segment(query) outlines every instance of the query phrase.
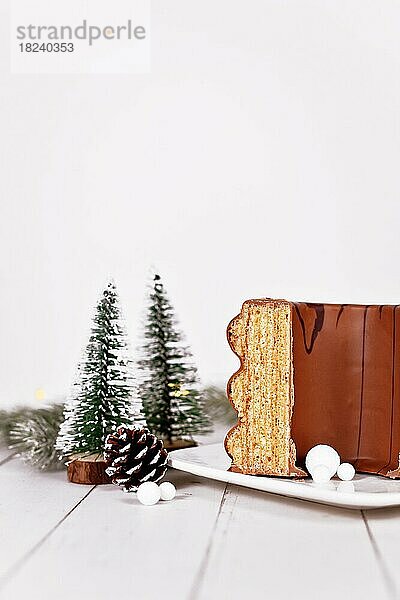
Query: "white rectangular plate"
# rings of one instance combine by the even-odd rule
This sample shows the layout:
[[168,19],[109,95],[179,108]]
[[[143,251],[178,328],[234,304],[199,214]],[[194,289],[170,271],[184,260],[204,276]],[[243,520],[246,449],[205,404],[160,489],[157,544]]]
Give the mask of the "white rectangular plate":
[[400,480],[391,480],[380,476],[357,474],[351,482],[343,482],[335,478],[325,484],[316,484],[311,479],[301,480],[294,480],[285,478],[245,475],[229,471],[230,460],[226,453],[222,443],[205,446],[177,450],[169,453],[169,465],[173,468],[201,476],[258,490],[314,502],[353,509],[367,509],[387,507],[400,505]]

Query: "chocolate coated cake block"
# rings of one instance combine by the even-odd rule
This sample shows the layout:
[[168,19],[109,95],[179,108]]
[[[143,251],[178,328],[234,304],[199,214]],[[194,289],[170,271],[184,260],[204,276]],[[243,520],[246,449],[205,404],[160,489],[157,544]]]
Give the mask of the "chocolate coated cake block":
[[342,461],[351,462],[358,472],[374,473],[394,478],[400,477],[399,461],[400,439],[400,326],[398,306],[386,305],[349,305],[305,303],[264,299],[245,301],[240,314],[228,325],[228,341],[241,361],[241,367],[228,382],[228,395],[238,414],[238,423],[228,434],[225,441],[226,450],[232,459],[232,469],[239,472],[264,475],[305,476],[304,461],[308,450],[316,444],[329,444],[338,450]]

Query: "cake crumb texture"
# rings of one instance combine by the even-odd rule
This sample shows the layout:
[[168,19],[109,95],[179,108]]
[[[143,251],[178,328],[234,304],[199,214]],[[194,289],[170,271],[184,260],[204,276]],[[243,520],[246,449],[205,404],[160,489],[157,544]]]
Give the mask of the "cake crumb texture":
[[244,303],[240,314],[232,320],[228,328],[228,340],[233,351],[239,356],[241,363],[239,371],[232,376],[228,384],[228,397],[238,413],[238,424],[228,432],[225,442],[226,449],[232,460],[231,469],[242,473],[285,476],[305,476],[304,472],[295,466],[296,450],[291,435],[291,422],[293,406],[293,375],[291,313],[291,304],[283,300],[249,300]]

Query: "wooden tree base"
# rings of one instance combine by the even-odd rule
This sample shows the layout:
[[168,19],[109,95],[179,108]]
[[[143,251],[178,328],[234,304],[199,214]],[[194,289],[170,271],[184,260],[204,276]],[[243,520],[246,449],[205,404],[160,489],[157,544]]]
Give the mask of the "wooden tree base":
[[73,483],[94,485],[111,483],[111,478],[105,473],[106,463],[103,458],[102,454],[92,454],[72,457],[67,469],[68,480]]
[[171,441],[165,440],[163,440],[164,446],[167,451],[171,451],[179,449],[188,448],[197,446],[197,442],[193,440],[180,439],[176,439]]

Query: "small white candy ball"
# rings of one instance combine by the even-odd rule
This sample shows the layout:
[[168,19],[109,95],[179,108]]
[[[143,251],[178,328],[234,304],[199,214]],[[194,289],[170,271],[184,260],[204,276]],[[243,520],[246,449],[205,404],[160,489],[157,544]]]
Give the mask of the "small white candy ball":
[[328,467],[323,464],[319,464],[321,465],[315,465],[312,470],[311,473],[312,478],[315,483],[326,483],[330,481],[331,477],[330,471]]
[[137,497],[140,503],[148,506],[156,504],[160,500],[161,494],[159,486],[153,482],[143,482],[139,487],[137,491]]
[[311,448],[307,454],[305,463],[308,471],[313,476],[314,468],[318,465],[323,465],[327,467],[332,478],[335,475],[340,464],[340,457],[336,450],[330,446],[321,444]]
[[355,474],[355,470],[353,466],[349,463],[343,463],[341,464],[340,464],[337,470],[337,476],[343,481],[351,481],[353,478]]
[[176,493],[176,489],[174,485],[172,483],[168,482],[164,482],[159,485],[161,496],[161,500],[168,501],[172,500],[175,497]]

